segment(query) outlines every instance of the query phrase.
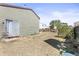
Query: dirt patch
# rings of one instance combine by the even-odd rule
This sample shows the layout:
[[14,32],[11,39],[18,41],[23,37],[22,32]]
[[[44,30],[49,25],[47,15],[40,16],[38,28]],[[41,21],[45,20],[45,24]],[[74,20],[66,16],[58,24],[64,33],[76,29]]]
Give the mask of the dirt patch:
[[[46,43],[45,40],[50,39],[50,38],[55,39],[60,41],[64,39],[59,40],[61,39],[59,38],[54,37],[55,35],[55,33],[47,32],[42,32],[44,33],[39,33],[39,34],[26,37],[20,37],[15,39],[19,39],[17,40],[12,42],[8,42],[6,43],[0,42],[0,55],[7,55],[11,56],[9,55],[14,56],[58,56],[59,54],[59,50],[55,48],[56,47],[49,45],[51,44]],[[52,41],[52,43],[53,43],[53,42]]]

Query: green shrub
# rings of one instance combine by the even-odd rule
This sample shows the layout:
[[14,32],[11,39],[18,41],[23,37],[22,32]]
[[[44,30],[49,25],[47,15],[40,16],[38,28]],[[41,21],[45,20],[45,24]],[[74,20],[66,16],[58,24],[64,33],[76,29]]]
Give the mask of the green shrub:
[[72,32],[70,31],[72,31],[72,27],[68,26],[68,24],[67,23],[63,23],[59,20],[54,20],[50,22],[50,26],[52,30],[53,29],[55,25],[57,28],[58,32],[58,36],[64,38],[67,36],[67,37],[71,37],[72,36]]

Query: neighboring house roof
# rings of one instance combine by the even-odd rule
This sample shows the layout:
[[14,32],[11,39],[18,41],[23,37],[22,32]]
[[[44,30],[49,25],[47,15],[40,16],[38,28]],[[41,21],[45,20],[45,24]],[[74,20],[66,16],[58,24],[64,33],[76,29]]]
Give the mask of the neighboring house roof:
[[4,3],[0,3],[0,6],[8,7],[21,9],[27,10],[31,10],[40,20],[40,17],[32,10],[34,9],[24,7],[16,6],[9,4]]
[[48,28],[50,27],[45,24],[40,24],[40,29],[43,29]]

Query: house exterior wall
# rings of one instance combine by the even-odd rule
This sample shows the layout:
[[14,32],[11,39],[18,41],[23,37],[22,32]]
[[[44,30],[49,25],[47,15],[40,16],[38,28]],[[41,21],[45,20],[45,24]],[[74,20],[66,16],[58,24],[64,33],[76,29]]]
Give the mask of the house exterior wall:
[[3,37],[4,33],[4,29],[3,20],[0,19],[0,38]]
[[[0,36],[4,33],[5,33],[6,30],[4,29],[7,28],[3,26],[6,24],[4,24],[6,19],[14,20],[15,21],[19,23],[20,27],[20,35],[23,36],[24,36],[37,33],[39,32],[39,20],[35,14],[30,10],[26,10],[22,9],[12,8],[8,7],[0,6]],[[4,22],[4,23],[3,24],[3,22]]]

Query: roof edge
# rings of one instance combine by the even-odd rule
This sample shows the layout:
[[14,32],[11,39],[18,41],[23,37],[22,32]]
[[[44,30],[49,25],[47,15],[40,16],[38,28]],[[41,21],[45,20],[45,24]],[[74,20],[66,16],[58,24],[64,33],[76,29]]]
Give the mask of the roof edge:
[[21,7],[19,6],[11,5],[11,3],[8,4],[4,3],[0,3],[0,6],[13,8],[22,9],[27,10],[31,10],[38,18],[39,19],[41,18],[36,14],[34,10],[30,8]]

